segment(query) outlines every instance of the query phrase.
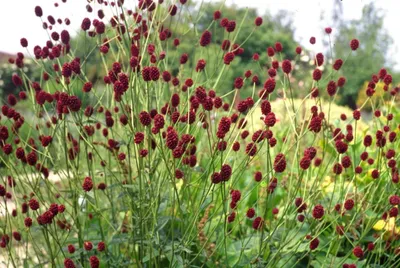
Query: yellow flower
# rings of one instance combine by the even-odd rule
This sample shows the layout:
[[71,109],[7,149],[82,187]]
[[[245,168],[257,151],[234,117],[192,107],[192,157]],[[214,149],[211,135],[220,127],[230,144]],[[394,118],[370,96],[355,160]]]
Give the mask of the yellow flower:
[[326,176],[323,181],[322,180],[321,186],[324,192],[327,193],[333,192],[334,188],[334,183],[333,183],[331,178],[330,176]]
[[373,227],[374,230],[379,231],[380,231],[385,228],[386,222],[383,220],[379,220]]
[[373,181],[374,179],[372,177],[372,173],[374,169],[370,169],[363,175],[356,175],[356,179],[358,182],[369,183]]
[[390,236],[400,234],[400,227],[396,227],[395,221],[395,217],[391,217],[387,220],[381,220],[377,221],[373,227],[373,229],[377,231],[380,231],[385,230],[384,237],[386,239],[390,238]]
[[[331,177],[330,176],[326,176],[322,182],[321,185],[321,187],[325,194],[326,193],[331,193],[334,191],[335,187],[335,183]],[[347,182],[347,180],[344,184],[345,189],[352,189],[353,187],[353,183],[351,182]],[[342,186],[337,185],[336,188],[338,189]],[[340,182],[335,182],[338,183]]]

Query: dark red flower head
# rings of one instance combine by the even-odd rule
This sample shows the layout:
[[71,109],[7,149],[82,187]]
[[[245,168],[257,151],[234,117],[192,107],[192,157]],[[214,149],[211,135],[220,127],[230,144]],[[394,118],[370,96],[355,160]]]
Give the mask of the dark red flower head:
[[321,53],[317,53],[316,58],[316,62],[317,66],[321,66],[324,62],[324,55]]
[[335,142],[335,146],[338,153],[341,154],[345,153],[347,151],[348,147],[347,143],[344,142],[340,140],[338,140]]
[[92,255],[89,259],[90,263],[90,267],[93,268],[98,268],[100,266],[100,262],[98,258],[98,257],[93,255],[93,257]]
[[228,181],[232,174],[232,169],[229,164],[225,164],[223,165],[222,165],[220,173],[221,179],[223,181]]
[[341,163],[344,168],[348,168],[350,167],[352,163],[351,162],[351,158],[348,156],[344,156],[342,159]]
[[200,41],[200,45],[204,47],[210,44],[211,43],[212,33],[210,31],[206,30],[206,32],[205,30],[201,36]]
[[222,138],[226,135],[225,134],[229,132],[231,124],[231,119],[228,117],[222,117],[219,123],[217,133],[217,137]]
[[313,80],[318,81],[321,79],[322,75],[322,71],[318,69],[315,69],[313,72]]
[[274,164],[274,168],[275,172],[280,173],[282,173],[286,168],[286,160],[284,154],[280,153],[275,157]]
[[219,20],[220,19],[222,14],[221,15],[221,11],[217,10],[216,10],[213,15],[214,20]]
[[173,6],[170,6],[168,10],[170,15],[173,16],[175,16],[177,12],[178,9],[176,5],[171,5]]
[[139,115],[139,119],[142,125],[145,126],[149,126],[151,123],[151,117],[149,113],[145,111],[141,111]]
[[13,232],[13,236],[16,241],[21,241],[21,234],[18,232]]
[[399,205],[400,203],[400,197],[396,195],[392,195],[391,197],[390,195],[389,202],[390,204],[394,206],[397,205]]
[[254,217],[255,216],[255,212],[254,208],[249,208],[246,213],[246,216],[250,219]]
[[38,17],[42,17],[43,16],[43,12],[41,7],[40,6],[36,6],[34,10],[35,11],[35,15]]
[[260,182],[262,179],[262,173],[259,171],[254,174],[254,179],[256,182]]
[[284,73],[289,74],[291,72],[292,68],[292,66],[290,60],[284,60],[282,63],[282,69]]
[[84,31],[86,31],[90,28],[91,24],[91,20],[88,18],[84,18],[82,21],[81,25],[81,29]]
[[21,38],[20,41],[21,46],[23,47],[27,47],[28,46],[28,42],[26,38]]
[[339,77],[337,83],[337,84],[339,87],[343,87],[346,82],[346,78],[344,77]]
[[375,246],[373,242],[369,242],[367,246],[368,251],[373,251],[375,247]]
[[28,155],[27,153],[26,159],[29,165],[34,166],[36,164],[37,160],[37,156],[35,152],[34,151],[30,152]]
[[327,86],[327,91],[328,95],[332,97],[333,96],[336,94],[337,88],[337,84],[333,81],[329,81],[328,85]]
[[196,68],[196,72],[200,72],[200,71],[204,70],[204,69],[206,65],[206,61],[204,59],[200,59],[197,63]]
[[313,208],[312,215],[315,219],[321,219],[324,215],[324,207],[321,205],[317,205]]
[[178,145],[179,139],[177,132],[172,128],[170,128],[167,132],[166,139],[166,143],[167,147],[171,150],[175,149]]
[[355,120],[359,120],[361,116],[361,112],[359,110],[355,110],[354,112],[353,110],[353,117]]
[[258,218],[255,218],[252,224],[253,229],[257,230],[261,230],[264,224],[264,220],[260,217],[256,217]]
[[343,60],[339,59],[337,59],[334,64],[333,67],[334,70],[339,70],[341,67],[343,63]]
[[310,247],[309,245],[310,250],[313,250],[317,248],[319,244],[319,239],[317,238],[313,238],[310,242]]
[[248,145],[247,143],[246,150],[246,154],[250,156],[254,156],[257,152],[257,145],[254,143],[249,143]]
[[267,53],[269,57],[273,57],[275,53],[274,49],[272,47],[268,47],[267,49]]
[[10,106],[15,106],[17,102],[17,98],[12,94],[10,94],[7,96],[7,100]]
[[309,127],[309,130],[314,132],[317,133],[321,130],[322,125],[322,121],[321,117],[317,116],[316,116],[311,119],[308,129]]
[[263,22],[263,19],[261,17],[257,17],[255,20],[255,22],[254,22],[256,26],[261,26]]
[[39,209],[39,202],[35,199],[33,198],[29,200],[29,206],[32,210],[36,210]]
[[235,54],[233,52],[229,52],[225,54],[223,59],[225,64],[228,65],[232,62],[235,57]]
[[65,78],[69,78],[72,74],[72,68],[70,64],[71,63],[64,63],[62,67],[62,74]]
[[304,152],[304,156],[310,158],[311,160],[314,159],[315,155],[316,156],[317,151],[314,147],[311,147],[307,148]]
[[234,221],[236,216],[236,212],[234,211],[228,216],[227,220],[229,224],[230,223]]
[[16,74],[13,74],[12,79],[13,84],[17,87],[20,86],[22,86],[23,82],[21,78],[21,77]]
[[309,167],[311,163],[311,159],[308,157],[303,157],[300,161],[300,166],[303,170],[307,170]]
[[154,66],[150,66],[152,67],[149,67],[149,72],[151,80],[156,81],[159,79],[160,73],[158,68]]
[[275,50],[278,52],[282,52],[283,48],[282,44],[280,42],[276,42],[275,45]]
[[356,39],[352,39],[354,40],[351,40],[350,44],[350,48],[354,51],[358,49],[359,45],[359,41]]
[[229,32],[233,32],[235,30],[236,26],[236,22],[233,20],[232,20],[228,22],[226,26],[226,31]]
[[231,194],[231,197],[232,201],[237,202],[241,199],[241,192],[238,190],[232,190],[230,194]]
[[82,188],[84,191],[89,192],[93,187],[93,182],[91,178],[92,177],[85,177],[84,182],[83,180]]
[[61,39],[62,43],[66,45],[67,44],[69,44],[70,38],[69,32],[67,30],[63,30],[61,33]]
[[227,27],[229,22],[228,18],[222,18],[220,22],[220,26],[223,27]]
[[356,246],[353,250],[353,252],[354,256],[360,259],[364,256],[364,253],[361,247],[360,246]]
[[242,77],[237,77],[234,82],[234,87],[238,89],[241,89],[243,86],[244,82]]
[[343,170],[343,166],[339,163],[335,163],[337,164],[334,164],[333,168],[333,172],[337,175],[340,175],[341,174]]
[[276,121],[276,117],[274,113],[272,112],[269,113],[265,116],[264,121],[265,125],[269,127],[273,127],[275,125]]
[[64,261],[64,267],[67,268],[74,268],[76,267],[72,259],[68,258],[67,257]]
[[354,200],[352,199],[347,199],[344,204],[344,208],[349,211],[353,209],[354,205]]
[[76,96],[69,96],[68,99],[67,104],[69,109],[72,111],[76,112],[80,110],[81,106],[81,104],[82,104],[80,99]]
[[268,93],[272,93],[274,91],[276,84],[276,83],[275,79],[270,77],[270,78],[267,79],[264,84],[264,88]]
[[217,184],[221,182],[222,181],[220,173],[216,172],[212,174],[211,179],[212,183]]

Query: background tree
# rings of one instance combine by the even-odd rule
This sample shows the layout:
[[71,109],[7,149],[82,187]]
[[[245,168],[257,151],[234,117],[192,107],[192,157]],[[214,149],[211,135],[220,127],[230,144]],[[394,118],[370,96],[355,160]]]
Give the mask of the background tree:
[[341,98],[339,100],[340,104],[347,105],[352,108],[356,108],[356,102],[358,93],[365,81],[371,80],[371,72],[377,72],[384,67],[390,70],[393,65],[389,58],[388,52],[393,42],[391,37],[383,27],[384,17],[382,10],[375,7],[372,2],[363,8],[362,16],[360,19],[347,21],[339,20],[335,20],[340,24],[335,27],[338,31],[334,37],[333,46],[334,57],[345,59],[348,57],[349,45],[349,40],[356,38],[360,41],[360,48],[355,52],[351,52],[355,54],[348,58],[341,71],[346,74],[347,81],[345,87],[340,93]]
[[[217,9],[222,13],[221,18],[226,18],[236,21],[236,28],[241,27],[240,33],[237,37],[237,40],[246,40],[242,43],[238,43],[245,51],[237,57],[230,68],[237,71],[230,71],[221,82],[226,92],[225,93],[233,89],[233,80],[237,77],[244,75],[237,66],[246,66],[246,69],[251,70],[253,74],[258,76],[260,83],[263,83],[267,77],[267,71],[271,66],[266,51],[268,47],[274,47],[276,42],[280,42],[283,47],[282,59],[298,60],[295,50],[298,43],[294,39],[294,27],[289,13],[285,12],[280,12],[275,15],[269,13],[259,14],[255,8],[240,8],[234,5],[228,6],[221,2],[213,2],[203,5],[200,10],[191,14],[198,14],[198,20],[196,20],[194,25],[198,31],[198,36],[192,38],[197,41],[202,32],[207,29],[212,32],[213,45],[215,48],[215,61],[221,61],[224,54],[220,47],[224,39],[228,39],[228,34],[223,27],[219,27],[219,21],[215,21],[210,27],[210,23],[213,19],[214,13]],[[196,65],[201,53],[197,52],[199,48],[193,45],[193,39],[187,38],[181,41],[180,49],[184,48],[187,54],[189,49],[193,50],[191,55],[198,55],[191,63]],[[262,17],[263,22],[261,26],[256,27],[254,21],[257,16]],[[260,57],[259,64],[254,62],[253,57],[254,52],[258,53]],[[244,87],[241,91],[241,94],[246,95],[251,88]],[[218,64],[210,63],[209,66],[218,66]],[[229,35],[236,35],[237,30]],[[242,18],[245,18],[242,25]],[[296,73],[296,69],[292,72]]]

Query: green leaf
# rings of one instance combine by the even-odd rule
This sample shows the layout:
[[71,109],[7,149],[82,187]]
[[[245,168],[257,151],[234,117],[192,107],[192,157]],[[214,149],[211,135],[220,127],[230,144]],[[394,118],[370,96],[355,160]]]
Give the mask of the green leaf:
[[155,233],[156,232],[158,232],[162,230],[166,225],[170,219],[172,217],[163,216],[165,217],[160,217],[157,225]]
[[150,257],[150,254],[146,255],[142,260],[142,262],[147,262],[151,259],[149,258],[154,258],[159,256],[159,251],[155,249],[153,249],[153,253]]
[[135,189],[138,187],[132,184],[125,184],[121,186],[125,188]]
[[323,267],[342,267],[343,263],[350,264],[356,264],[358,268],[365,267],[366,261],[366,260],[361,261],[357,260],[354,260],[348,257],[341,257],[343,258],[333,256],[328,254],[328,258],[324,252],[318,252],[314,260],[312,261],[311,262],[311,266],[316,268]]

